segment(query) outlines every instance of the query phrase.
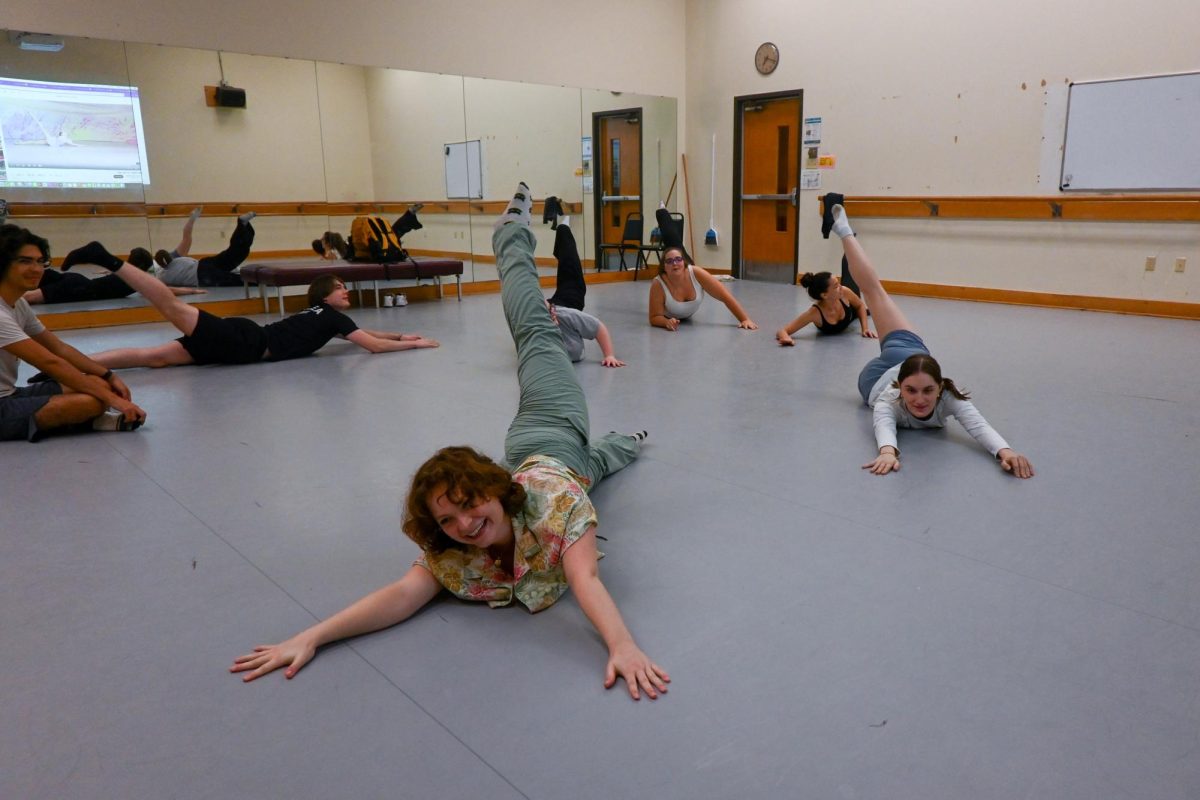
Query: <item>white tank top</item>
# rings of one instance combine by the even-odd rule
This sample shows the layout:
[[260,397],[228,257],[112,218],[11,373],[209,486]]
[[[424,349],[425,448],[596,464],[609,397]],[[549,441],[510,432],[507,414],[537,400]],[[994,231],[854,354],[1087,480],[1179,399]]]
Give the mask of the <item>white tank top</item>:
[[695,275],[692,265],[688,265],[688,274],[695,289],[696,297],[689,301],[680,301],[673,298],[669,288],[661,275],[655,278],[659,283],[664,291],[665,309],[668,316],[678,319],[686,319],[691,317],[700,306],[704,297],[704,293],[698,280]]

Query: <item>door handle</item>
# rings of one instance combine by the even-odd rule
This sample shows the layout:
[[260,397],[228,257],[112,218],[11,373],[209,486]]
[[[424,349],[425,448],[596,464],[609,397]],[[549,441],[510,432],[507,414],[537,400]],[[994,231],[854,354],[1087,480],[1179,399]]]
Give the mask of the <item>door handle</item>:
[[794,208],[798,206],[798,187],[793,187],[790,193],[790,197],[791,203]]

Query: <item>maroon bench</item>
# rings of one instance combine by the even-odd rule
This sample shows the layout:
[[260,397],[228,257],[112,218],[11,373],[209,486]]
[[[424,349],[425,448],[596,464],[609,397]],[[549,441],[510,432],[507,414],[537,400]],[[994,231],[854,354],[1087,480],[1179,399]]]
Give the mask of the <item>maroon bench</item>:
[[269,301],[263,287],[276,287],[279,312],[283,316],[283,299],[282,288],[286,286],[307,285],[318,276],[330,273],[338,275],[343,281],[354,284],[362,304],[362,281],[372,281],[375,293],[376,305],[380,305],[378,281],[383,280],[415,280],[418,286],[422,279],[434,280],[438,287],[439,297],[444,297],[442,277],[455,276],[458,298],[461,302],[461,278],[463,271],[463,261],[428,257],[415,257],[402,263],[377,263],[315,260],[271,264],[259,263],[243,265],[239,270],[248,297],[250,285],[257,285],[264,304],[264,313],[269,311]]

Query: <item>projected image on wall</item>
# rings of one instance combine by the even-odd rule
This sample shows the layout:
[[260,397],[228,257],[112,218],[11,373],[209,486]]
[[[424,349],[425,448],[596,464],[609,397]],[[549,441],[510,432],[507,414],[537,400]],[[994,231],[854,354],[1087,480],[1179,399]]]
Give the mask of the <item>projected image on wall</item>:
[[131,185],[149,185],[149,179],[137,87],[58,83],[0,77],[0,187],[95,188],[119,188]]

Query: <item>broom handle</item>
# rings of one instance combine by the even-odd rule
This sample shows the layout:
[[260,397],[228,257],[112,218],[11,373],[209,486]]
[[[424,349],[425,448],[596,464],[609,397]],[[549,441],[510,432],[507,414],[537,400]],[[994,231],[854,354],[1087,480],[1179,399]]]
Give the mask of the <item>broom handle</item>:
[[668,194],[665,200],[663,201],[665,205],[669,205],[678,179],[678,172],[676,172],[673,177],[672,182],[670,186]]
[[690,193],[687,166],[686,154],[681,154],[684,177],[684,191],[687,209],[688,225],[689,242],[691,246],[690,252],[695,252],[694,237],[694,225],[692,222],[692,214],[690,206]]

